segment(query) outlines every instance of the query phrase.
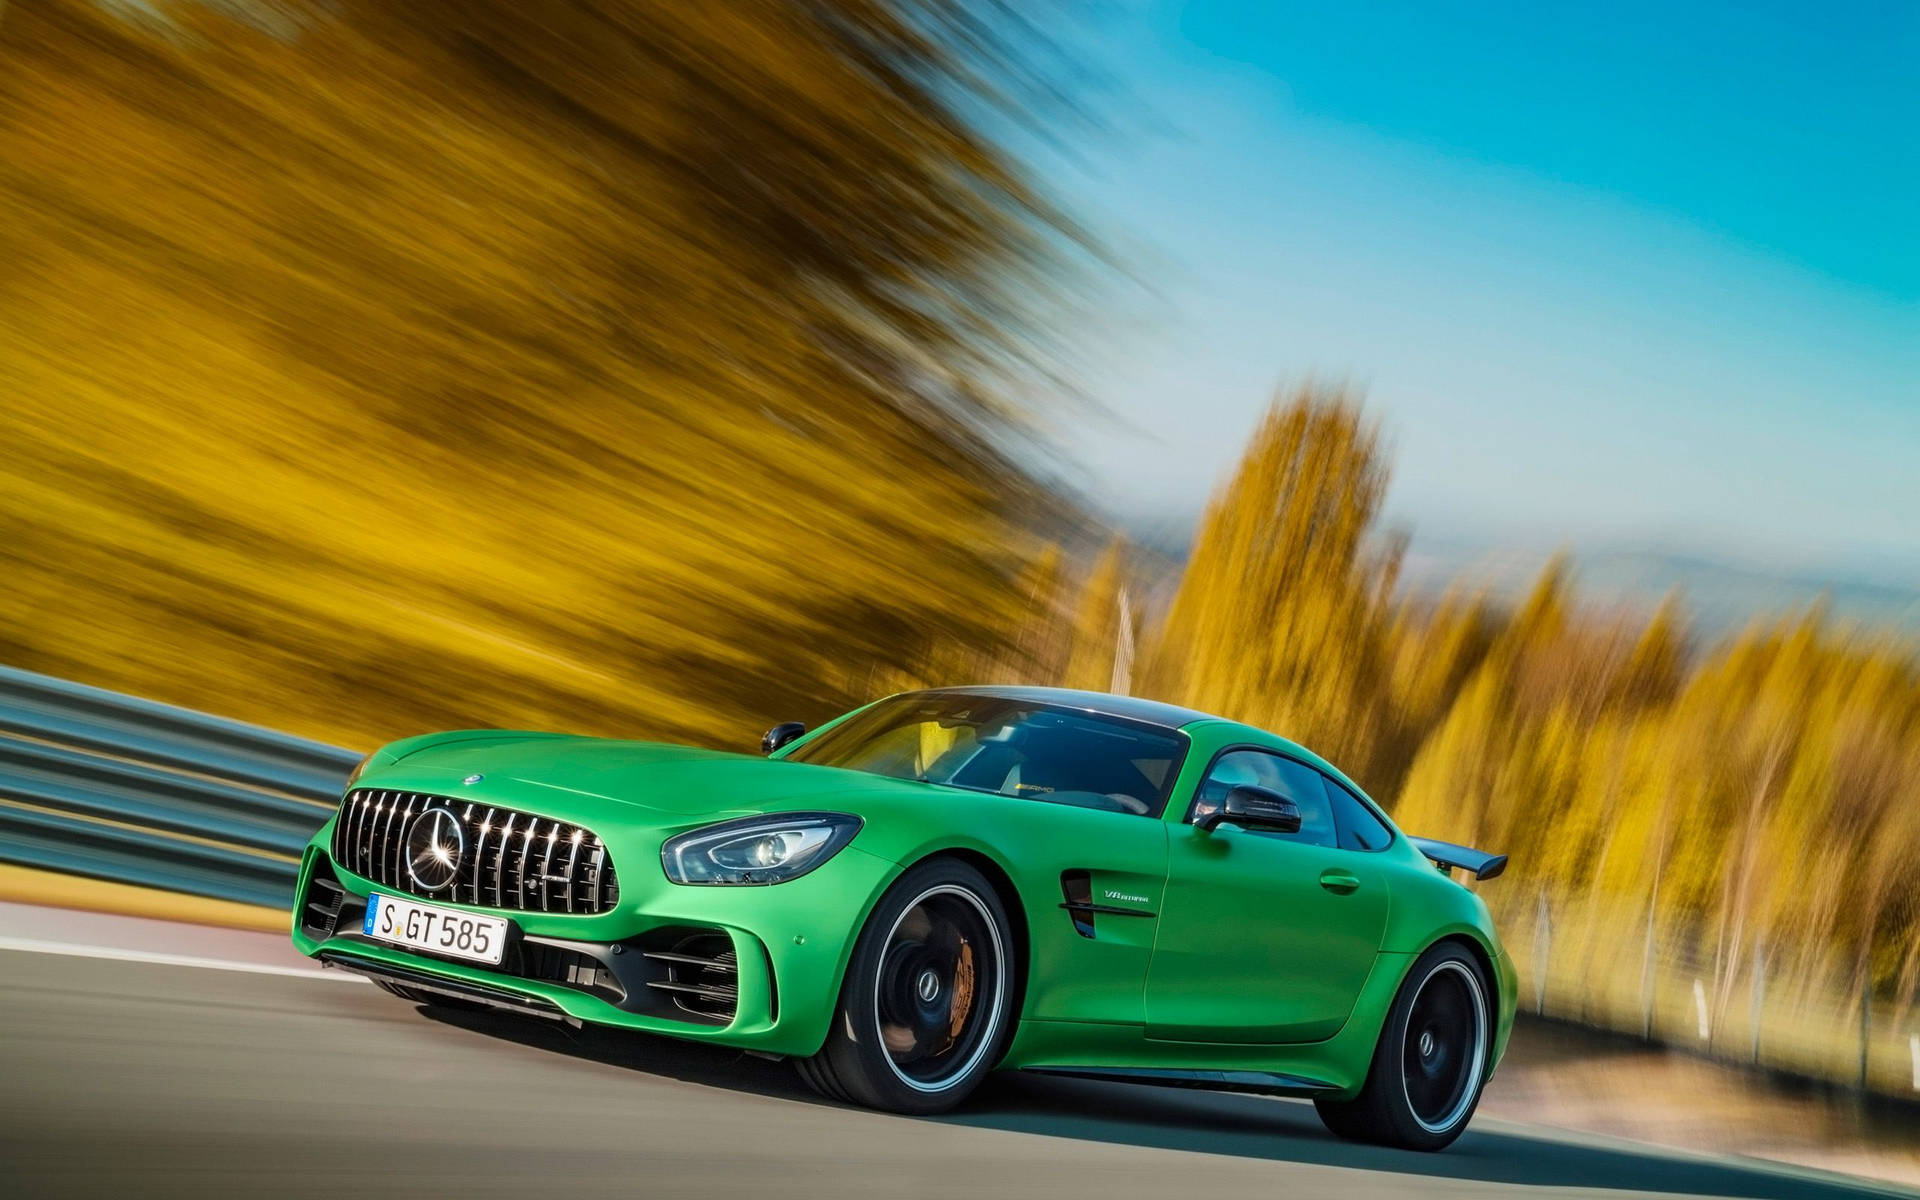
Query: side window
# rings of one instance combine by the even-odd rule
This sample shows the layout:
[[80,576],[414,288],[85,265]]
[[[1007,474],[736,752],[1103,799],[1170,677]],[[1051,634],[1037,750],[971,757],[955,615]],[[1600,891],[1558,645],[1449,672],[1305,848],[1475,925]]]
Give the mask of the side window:
[[1317,770],[1278,755],[1261,750],[1236,750],[1220,755],[1199,787],[1187,820],[1191,822],[1204,813],[1216,810],[1233,787],[1251,784],[1276,791],[1292,799],[1301,811],[1302,827],[1295,835],[1261,831],[1259,835],[1332,847],[1339,842],[1326,786]]
[[1332,805],[1339,836],[1339,846],[1344,849],[1374,851],[1386,848],[1392,842],[1392,832],[1367,805],[1342,784],[1330,777],[1321,776]]

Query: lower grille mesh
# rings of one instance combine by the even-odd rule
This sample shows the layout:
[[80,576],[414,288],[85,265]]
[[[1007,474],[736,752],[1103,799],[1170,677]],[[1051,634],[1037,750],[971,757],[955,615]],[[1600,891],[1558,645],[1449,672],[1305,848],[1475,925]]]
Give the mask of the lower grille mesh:
[[[344,797],[334,835],[333,856],[342,867],[384,886],[423,896],[479,906],[519,910],[597,914],[611,910],[618,901],[618,881],[605,846],[598,837],[582,827],[497,806],[420,793],[359,788]],[[452,813],[463,836],[462,851],[451,881],[435,889],[423,888],[408,869],[407,834],[417,816],[437,807]]]

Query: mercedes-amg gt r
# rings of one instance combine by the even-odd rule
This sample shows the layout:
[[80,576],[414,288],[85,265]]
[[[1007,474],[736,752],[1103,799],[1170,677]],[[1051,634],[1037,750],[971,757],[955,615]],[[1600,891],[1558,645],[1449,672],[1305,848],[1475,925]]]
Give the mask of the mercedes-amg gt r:
[[1029,687],[971,687],[890,696],[811,731],[790,722],[768,732],[760,755],[543,733],[476,730],[408,738],[378,749],[353,772],[339,808],[305,850],[292,923],[297,948],[418,1004],[473,1005],[701,1040],[792,1059],[808,1083],[830,1097],[899,1112],[933,1113],[958,1104],[990,1070],[1009,1069],[1311,1097],[1328,1128],[1343,1136],[1429,1150],[1447,1146],[1467,1124],[1511,1030],[1516,978],[1482,901],[1451,874],[1497,875],[1504,857],[1405,836],[1339,769],[1297,744],[1244,724],[1137,698]]

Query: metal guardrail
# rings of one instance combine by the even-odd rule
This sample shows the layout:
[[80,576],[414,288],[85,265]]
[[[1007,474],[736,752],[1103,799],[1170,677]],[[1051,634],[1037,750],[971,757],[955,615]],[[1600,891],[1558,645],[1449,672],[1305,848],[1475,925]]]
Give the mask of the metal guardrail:
[[301,848],[336,805],[342,786],[359,753],[251,725],[11,668],[0,667],[0,861],[235,901],[286,908],[291,904]]

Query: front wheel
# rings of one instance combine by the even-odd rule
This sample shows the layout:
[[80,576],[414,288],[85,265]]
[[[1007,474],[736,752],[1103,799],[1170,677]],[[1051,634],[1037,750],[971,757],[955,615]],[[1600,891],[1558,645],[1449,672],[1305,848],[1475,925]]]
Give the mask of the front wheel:
[[1415,962],[1388,1012],[1363,1090],[1349,1101],[1315,1100],[1316,1109],[1327,1129],[1344,1138],[1435,1152],[1452,1143],[1466,1127],[1476,1108],[1485,1082],[1492,1037],[1490,990],[1474,958],[1459,944],[1445,943],[1432,947]]
[[1012,1031],[1013,969],[1008,921],[996,891],[976,869],[956,859],[935,859],[910,869],[881,898],[856,944],[827,1042],[818,1054],[797,1064],[804,1079],[825,1096],[912,1115],[947,1111],[967,1096],[998,1060]]

